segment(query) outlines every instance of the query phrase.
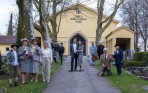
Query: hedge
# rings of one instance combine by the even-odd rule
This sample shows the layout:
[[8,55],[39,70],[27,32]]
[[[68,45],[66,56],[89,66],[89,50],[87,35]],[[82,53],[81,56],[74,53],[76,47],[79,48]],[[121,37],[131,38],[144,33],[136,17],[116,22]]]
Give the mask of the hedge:
[[123,67],[134,66],[136,66],[141,67],[146,66],[147,63],[142,61],[124,61]]
[[133,61],[143,61],[148,63],[148,52],[135,52],[133,56]]

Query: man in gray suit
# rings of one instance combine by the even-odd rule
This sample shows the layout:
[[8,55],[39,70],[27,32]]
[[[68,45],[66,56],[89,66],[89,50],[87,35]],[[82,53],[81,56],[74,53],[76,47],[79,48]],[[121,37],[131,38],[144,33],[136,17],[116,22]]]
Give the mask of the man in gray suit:
[[[11,45],[12,50],[9,51],[7,55],[7,60],[9,67],[9,83],[11,88],[13,85],[15,86],[18,86],[18,81],[19,73],[19,69],[18,64],[19,66],[18,57],[17,51],[18,45],[14,44],[15,45]],[[14,83],[13,81],[14,78]]]
[[111,68],[111,62],[112,58],[113,58],[111,54],[108,54],[108,50],[109,49],[105,48],[103,50],[104,53],[101,55],[100,59],[100,63],[102,67],[102,71],[101,76],[104,76],[104,74],[106,71],[108,76],[112,75]]

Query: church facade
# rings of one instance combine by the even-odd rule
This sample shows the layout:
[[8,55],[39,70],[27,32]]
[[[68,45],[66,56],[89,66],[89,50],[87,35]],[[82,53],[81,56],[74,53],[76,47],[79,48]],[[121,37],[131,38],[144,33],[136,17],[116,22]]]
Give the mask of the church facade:
[[[78,42],[80,39],[83,43],[85,47],[84,52],[85,55],[89,55],[89,47],[91,46],[91,42],[94,42],[95,40],[97,24],[97,17],[98,15],[96,11],[82,4],[75,4],[68,8],[76,7],[78,9],[76,10],[72,9],[62,13],[60,29],[57,40],[64,43],[65,51],[65,55],[69,55],[70,53],[70,44],[71,44],[73,39],[76,38],[77,38]],[[121,27],[117,27],[118,23],[120,23],[116,20],[113,20],[109,27],[104,31],[101,37],[101,40],[104,46],[108,48],[110,53],[113,53],[115,49],[114,46],[116,43],[120,44],[122,49],[125,50],[134,50],[134,32],[127,28],[123,26]],[[41,34],[37,31],[35,31],[35,36],[40,39],[42,48],[43,46],[43,44]],[[105,14],[103,17],[104,19],[108,17]],[[61,18],[59,17],[56,19],[58,20]]]

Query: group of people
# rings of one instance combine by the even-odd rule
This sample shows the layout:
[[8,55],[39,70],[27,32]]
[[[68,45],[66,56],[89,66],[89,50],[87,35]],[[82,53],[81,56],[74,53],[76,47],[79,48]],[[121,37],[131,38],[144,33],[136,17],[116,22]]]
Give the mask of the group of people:
[[[11,45],[12,50],[9,51],[7,55],[7,60],[9,67],[9,83],[11,88],[14,84],[14,86],[18,86],[18,78],[21,74],[22,84],[25,84],[28,73],[31,74],[31,82],[38,82],[39,65],[43,66],[42,67],[42,76],[44,83],[45,81],[50,82],[50,66],[53,61],[54,60],[57,64],[60,56],[61,58],[61,66],[62,64],[64,49],[63,44],[62,42],[60,46],[57,41],[54,41],[51,43],[52,49],[49,49],[48,46],[48,42],[46,41],[44,41],[44,47],[41,49],[38,45],[38,40],[37,38],[33,38],[29,43],[29,40],[25,38],[21,40],[23,46],[19,47],[15,44]],[[115,46],[116,50],[113,55],[108,53],[108,49],[104,47],[101,43],[96,47],[93,41],[92,44],[90,47],[90,65],[93,66],[94,66],[94,62],[95,63],[93,59],[96,54],[97,54],[100,61],[100,63],[102,67],[102,73],[99,75],[104,76],[104,73],[107,72],[107,75],[112,75],[111,68],[111,62],[114,58],[117,69],[117,72],[120,77],[122,70],[123,56],[123,52],[119,45],[116,44]],[[71,67],[70,72],[77,71],[77,66],[79,66],[79,71],[84,71],[83,62],[84,50],[84,46],[82,43],[82,41],[78,41],[78,43],[76,37],[75,39],[74,37],[73,42],[70,46],[71,63]],[[31,43],[30,47],[29,44],[30,43]],[[75,63],[74,61],[75,59]]]
[[[48,42],[46,41],[45,40],[43,46],[42,50],[38,45],[38,41],[39,42],[37,38],[33,38],[31,41],[31,42],[26,38],[25,38],[21,40],[22,44],[21,48],[20,46],[19,48],[17,44],[15,44],[11,45],[12,50],[9,51],[7,55],[7,60],[9,67],[9,81],[10,87],[14,86],[18,86],[18,79],[21,74],[22,84],[25,84],[26,83],[26,79],[28,74],[31,74],[31,82],[38,82],[39,65],[43,66],[42,67],[42,77],[44,82],[50,82],[50,66],[53,61],[53,53],[52,49],[49,49],[48,46]],[[29,43],[31,43],[30,45],[29,47]],[[55,47],[54,49],[56,49]]]
[[102,70],[99,74],[99,76],[104,76],[104,74],[106,71],[108,76],[112,75],[111,68],[111,62],[114,61],[115,61],[115,63],[117,70],[118,76],[121,76],[122,69],[123,59],[123,51],[124,50],[120,49],[120,45],[118,44],[117,44],[114,46],[116,49],[113,55],[108,53],[108,49],[106,47],[105,49],[101,42],[99,44],[97,47],[93,44],[95,43],[93,41],[92,44],[90,48],[90,65],[93,66],[94,66],[94,62],[95,63],[93,59],[95,55],[96,56],[97,54],[99,61],[100,59],[100,64],[102,68]]

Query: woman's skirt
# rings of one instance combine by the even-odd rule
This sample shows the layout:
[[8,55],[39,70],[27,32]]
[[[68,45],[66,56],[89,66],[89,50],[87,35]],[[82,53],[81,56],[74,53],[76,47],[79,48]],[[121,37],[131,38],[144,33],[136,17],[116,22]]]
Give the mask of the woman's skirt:
[[30,60],[26,59],[25,60],[21,60],[20,65],[20,72],[25,73],[29,73],[30,64]]
[[78,59],[77,62],[78,66],[82,66],[81,65],[83,62],[83,53],[79,53],[78,55]]
[[39,73],[39,64],[41,64],[37,61],[31,61],[30,64],[30,73]]

